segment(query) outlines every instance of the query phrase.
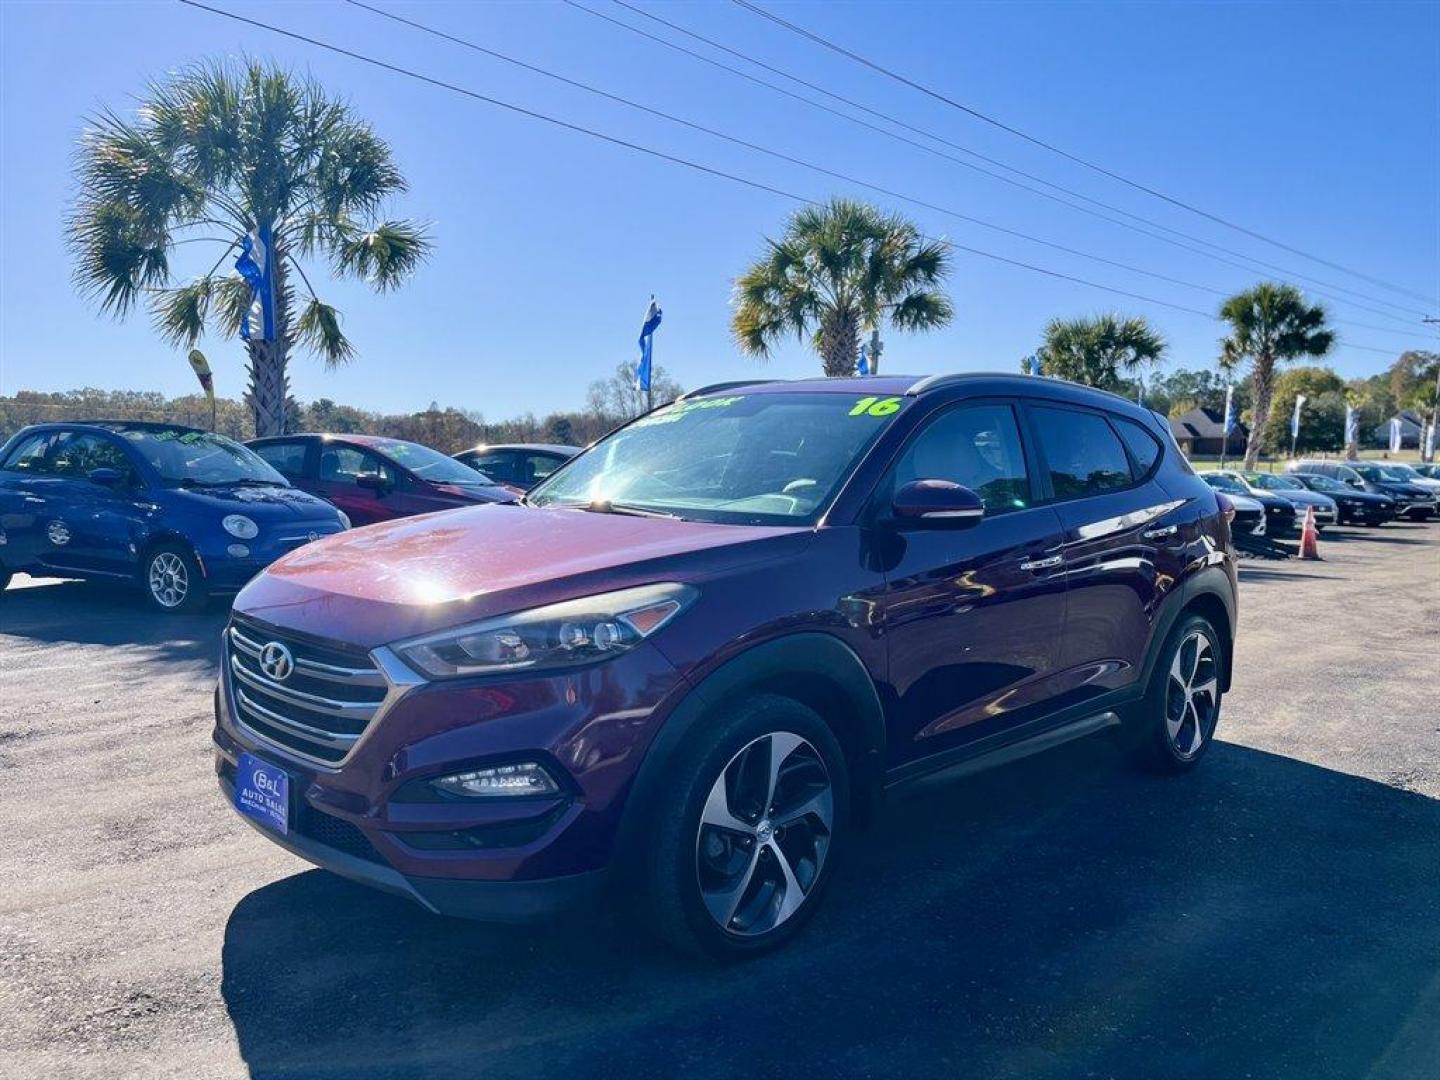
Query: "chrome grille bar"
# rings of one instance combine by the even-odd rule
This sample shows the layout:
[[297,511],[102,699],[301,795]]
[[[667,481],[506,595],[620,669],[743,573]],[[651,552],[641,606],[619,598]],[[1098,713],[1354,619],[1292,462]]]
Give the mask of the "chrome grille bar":
[[360,736],[330,733],[279,714],[259,704],[244,693],[238,686],[235,692],[238,705],[243,712],[249,712],[253,717],[307,741],[336,751],[347,752]]
[[[384,688],[387,684],[382,674],[372,668],[352,668],[329,664],[297,655],[295,662],[297,670],[314,678],[352,685],[374,686]],[[230,640],[237,650],[257,660],[264,645],[248,637],[233,626],[229,629]]]
[[347,702],[326,698],[290,688],[252,672],[243,665],[238,658],[232,655],[230,659],[233,675],[248,685],[271,696],[308,710],[333,716],[357,719],[369,719],[379,702]]

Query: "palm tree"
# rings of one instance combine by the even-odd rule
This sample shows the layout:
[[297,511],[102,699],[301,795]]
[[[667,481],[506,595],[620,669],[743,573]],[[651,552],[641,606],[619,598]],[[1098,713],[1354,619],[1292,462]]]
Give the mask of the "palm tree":
[[1276,362],[1306,357],[1323,357],[1333,348],[1335,334],[1326,327],[1327,314],[1322,305],[1309,305],[1294,286],[1265,282],[1229,298],[1221,305],[1220,316],[1231,324],[1231,333],[1220,342],[1222,363],[1236,364],[1248,358],[1253,365],[1253,398],[1251,432],[1245,455],[1245,468],[1252,471],[1256,466],[1273,399]]
[[1099,388],[1113,390],[1118,388],[1122,373],[1133,374],[1162,360],[1167,347],[1165,340],[1143,317],[1122,318],[1114,313],[1094,317],[1051,321],[1045,329],[1044,342],[1036,352],[1044,374]]
[[[328,261],[333,275],[361,278],[380,291],[397,287],[429,252],[425,230],[415,222],[378,220],[384,201],[407,188],[385,144],[347,105],[329,98],[318,85],[257,61],[197,65],[151,87],[133,122],[108,111],[92,120],[75,162],[79,193],[67,225],[77,287],[104,311],[123,318],[143,299],[162,338],[181,347],[193,345],[211,322],[230,336],[248,328],[248,396],[258,435],[283,433],[288,386],[287,365],[292,344],[302,344],[331,367],[351,359],[354,348],[342,332],[338,310],[319,299],[300,260],[312,257]],[[247,243],[269,251],[254,258],[269,265],[274,333],[269,341],[250,314],[257,297],[244,277],[220,269],[247,248]],[[206,273],[176,285],[171,266],[178,246],[210,241],[223,248]],[[305,288],[297,305],[294,276]]]
[[793,333],[799,339],[809,331],[827,377],[846,377],[855,375],[860,339],[863,330],[878,329],[886,320],[899,331],[926,330],[946,325],[954,314],[949,298],[936,288],[950,269],[949,245],[924,238],[913,223],[861,202],[836,198],[823,205],[808,206],[793,214],[780,241],[766,239],[770,251],[736,281],[732,333],[743,352],[765,358],[780,339]]

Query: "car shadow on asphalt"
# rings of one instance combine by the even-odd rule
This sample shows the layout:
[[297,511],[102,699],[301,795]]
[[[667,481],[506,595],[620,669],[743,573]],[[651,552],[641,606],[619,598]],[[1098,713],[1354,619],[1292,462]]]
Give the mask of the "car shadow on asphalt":
[[1440,1055],[1440,800],[1221,741],[1196,771],[1175,779],[1132,773],[1115,743],[1100,737],[985,775],[916,789],[891,801],[874,829],[857,837],[820,917],[784,951],[734,967],[694,964],[670,955],[623,921],[592,913],[526,931],[446,920],[318,870],[258,888],[234,908],[224,933],[222,991],[243,1057],[254,1077],[775,1075],[797,1071],[818,1075],[1151,1076],[1423,1076]]
[[201,613],[172,615],[149,609],[139,591],[118,585],[73,581],[44,580],[22,587],[10,586],[0,597],[0,635],[24,638],[39,642],[141,647],[157,651],[163,659],[185,661],[206,660],[218,664],[220,634],[231,606],[229,600],[215,600]]

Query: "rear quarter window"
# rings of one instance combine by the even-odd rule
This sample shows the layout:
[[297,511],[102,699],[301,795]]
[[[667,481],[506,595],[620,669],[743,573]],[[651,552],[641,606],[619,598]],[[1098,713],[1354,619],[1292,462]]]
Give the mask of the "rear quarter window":
[[1112,418],[1113,425],[1120,435],[1132,457],[1137,479],[1147,476],[1153,469],[1161,456],[1162,448],[1160,441],[1140,425],[1124,418]]

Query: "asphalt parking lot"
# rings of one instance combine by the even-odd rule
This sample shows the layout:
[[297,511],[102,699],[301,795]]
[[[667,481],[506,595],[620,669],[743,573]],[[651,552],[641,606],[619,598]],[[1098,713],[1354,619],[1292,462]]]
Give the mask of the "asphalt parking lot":
[[1130,772],[1113,742],[1095,738],[984,776],[917,789],[894,802],[861,841],[817,922],[788,951],[735,969],[690,967],[601,914],[529,931],[452,922],[320,872],[256,837],[221,801],[210,764],[210,701],[222,614],[168,618],[147,613],[130,596],[82,585],[19,581],[0,604],[0,1076],[211,1077],[778,1075],[1094,1077],[1434,1077],[1440,1074],[1440,526],[1394,524],[1379,530],[1327,530],[1320,563],[1245,561],[1236,679],[1211,756],[1195,774],[1167,781]]

